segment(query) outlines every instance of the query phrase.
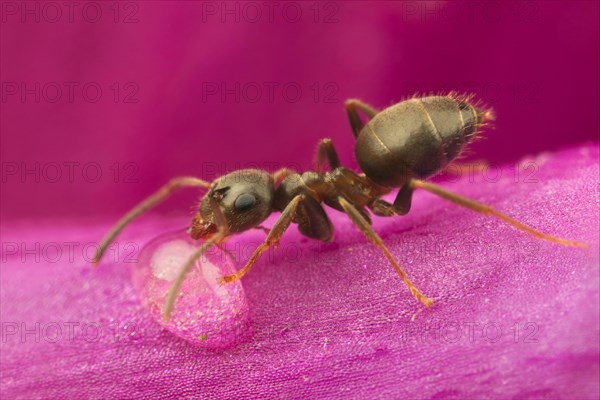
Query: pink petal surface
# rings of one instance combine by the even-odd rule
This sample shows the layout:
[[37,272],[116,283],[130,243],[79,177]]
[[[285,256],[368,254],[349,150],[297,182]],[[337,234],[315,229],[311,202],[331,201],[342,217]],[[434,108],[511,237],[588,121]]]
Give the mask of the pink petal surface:
[[[599,396],[599,284],[598,145],[590,145],[531,159],[537,169],[515,176],[515,165],[443,184],[450,189],[489,204],[534,227],[557,236],[591,243],[589,249],[570,248],[540,241],[495,220],[455,206],[424,192],[416,192],[413,209],[405,218],[376,219],[374,225],[419,288],[438,302],[411,322],[411,316],[420,309],[380,252],[370,245],[341,213],[328,211],[337,229],[334,243],[324,245],[302,238],[295,228],[286,235],[279,250],[264,258],[242,282],[249,302],[253,335],[244,342],[221,352],[199,348],[161,328],[141,305],[131,281],[135,249],[161,233],[186,225],[187,219],[149,216],[131,226],[119,240],[116,252],[97,270],[92,269],[83,257],[86,244],[97,242],[113,221],[91,224],[73,220],[39,224],[24,221],[3,227],[1,298],[2,329],[1,356],[1,398],[145,397],[262,398],[564,398],[591,399]],[[265,234],[253,230],[231,240],[226,246],[243,260]]]

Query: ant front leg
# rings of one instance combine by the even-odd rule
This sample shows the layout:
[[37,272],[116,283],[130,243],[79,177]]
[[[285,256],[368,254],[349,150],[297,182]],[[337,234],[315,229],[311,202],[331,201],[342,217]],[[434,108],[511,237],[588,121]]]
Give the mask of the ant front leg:
[[355,138],[357,138],[360,132],[364,126],[364,124],[357,111],[358,108],[360,110],[371,119],[379,112],[376,109],[365,103],[357,99],[350,99],[345,102],[345,107]]
[[295,217],[298,206],[304,199],[304,195],[298,195],[292,199],[292,200],[285,208],[278,219],[275,223],[264,242],[256,249],[244,267],[236,273],[231,275],[222,277],[220,281],[223,283],[229,283],[237,280],[243,277],[253,266],[258,260],[262,254],[272,246],[277,247],[280,239],[287,229]]
[[321,140],[318,145],[316,157],[317,171],[321,172],[323,164],[326,160],[331,170],[338,168],[341,166],[340,160],[331,139],[327,138]]

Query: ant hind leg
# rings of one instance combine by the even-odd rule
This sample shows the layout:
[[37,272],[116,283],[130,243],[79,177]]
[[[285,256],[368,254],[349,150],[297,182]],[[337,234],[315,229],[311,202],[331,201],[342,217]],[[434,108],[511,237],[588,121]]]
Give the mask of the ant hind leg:
[[395,211],[398,215],[406,215],[410,210],[412,202],[412,198],[414,190],[411,185],[407,183],[402,186],[397,195],[394,202],[393,207]]
[[497,211],[490,206],[470,199],[447,190],[433,183],[412,179],[409,183],[412,189],[419,188],[423,189],[438,196],[461,206],[483,214],[493,216],[513,226],[538,238],[561,244],[566,246],[581,247],[588,247],[588,244],[559,238],[548,235],[538,231],[504,214]]

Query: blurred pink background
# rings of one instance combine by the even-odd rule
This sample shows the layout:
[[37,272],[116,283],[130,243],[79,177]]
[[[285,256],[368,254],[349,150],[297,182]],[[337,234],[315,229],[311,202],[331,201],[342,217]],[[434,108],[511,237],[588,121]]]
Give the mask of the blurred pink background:
[[[599,47],[598,2],[525,2],[519,3],[323,2],[274,2],[272,10],[261,2],[246,3],[192,2],[82,3],[71,9],[59,2],[46,3],[2,2],[1,53],[2,216],[4,220],[52,217],[96,218],[121,213],[173,176],[185,174],[211,179],[232,169],[255,166],[271,169],[286,165],[310,169],[318,139],[332,137],[345,163],[353,167],[353,139],[343,108],[344,99],[355,97],[382,108],[413,93],[456,90],[473,92],[497,111],[496,128],[472,146],[472,159],[485,159],[493,164],[598,139]],[[196,193],[188,193],[161,207],[161,211],[187,212]]]

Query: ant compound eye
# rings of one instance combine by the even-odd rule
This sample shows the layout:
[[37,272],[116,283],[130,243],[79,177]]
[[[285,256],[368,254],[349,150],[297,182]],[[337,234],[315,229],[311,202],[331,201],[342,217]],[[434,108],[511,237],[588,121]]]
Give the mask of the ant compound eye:
[[237,197],[234,204],[236,210],[239,211],[245,211],[251,208],[256,202],[256,197],[253,195],[248,193],[244,193]]

